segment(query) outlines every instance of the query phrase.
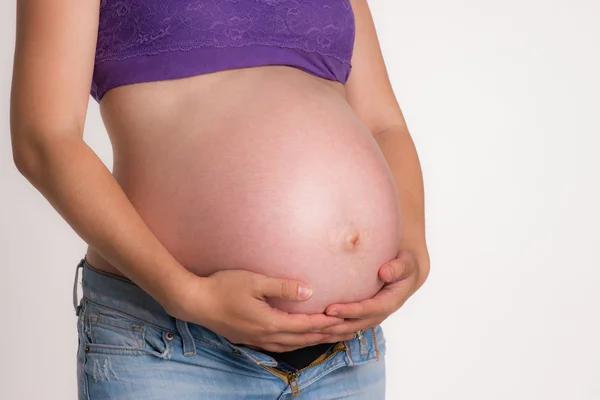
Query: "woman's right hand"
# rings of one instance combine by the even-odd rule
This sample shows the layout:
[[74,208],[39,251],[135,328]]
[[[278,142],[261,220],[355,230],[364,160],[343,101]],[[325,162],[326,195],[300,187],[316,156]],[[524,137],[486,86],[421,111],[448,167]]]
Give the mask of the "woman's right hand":
[[272,297],[290,301],[304,301],[310,298],[311,291],[303,288],[301,283],[293,280],[273,278],[243,270],[221,270],[204,279],[192,274],[167,311],[174,317],[204,326],[234,343],[276,352],[290,351],[320,342],[331,336],[317,331],[342,323],[343,319],[322,314],[290,314],[270,306],[265,298]]

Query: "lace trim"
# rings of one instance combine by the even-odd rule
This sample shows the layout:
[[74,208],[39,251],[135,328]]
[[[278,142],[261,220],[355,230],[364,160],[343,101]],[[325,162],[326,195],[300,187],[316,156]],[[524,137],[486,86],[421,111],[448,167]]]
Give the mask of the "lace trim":
[[343,63],[350,64],[355,33],[354,16],[349,0],[139,0],[102,0],[96,56],[96,64],[114,60],[122,60],[140,55],[154,55],[174,50],[187,51],[203,47],[238,47],[254,45],[276,46],[286,48],[297,48],[306,52],[332,57]]

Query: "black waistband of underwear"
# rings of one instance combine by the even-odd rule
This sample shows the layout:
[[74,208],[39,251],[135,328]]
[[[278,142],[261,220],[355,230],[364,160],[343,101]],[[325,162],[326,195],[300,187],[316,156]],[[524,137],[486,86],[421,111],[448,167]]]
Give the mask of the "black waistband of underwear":
[[260,351],[272,357],[280,363],[287,364],[283,367],[289,366],[296,370],[304,368],[307,366],[320,356],[328,351],[335,343],[325,343],[304,347],[296,350],[285,352],[272,352],[264,350]]

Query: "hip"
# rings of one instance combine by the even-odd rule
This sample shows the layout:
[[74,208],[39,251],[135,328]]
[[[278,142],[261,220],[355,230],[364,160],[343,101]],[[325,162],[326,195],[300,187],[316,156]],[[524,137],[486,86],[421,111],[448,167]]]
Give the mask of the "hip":
[[77,283],[74,288],[74,301],[78,316],[78,329],[79,345],[77,355],[79,399],[131,399],[143,396],[147,399],[196,398],[218,399],[243,398],[253,399],[297,397],[309,392],[313,398],[326,398],[330,397],[356,399],[383,399],[385,391],[385,338],[380,325],[364,332],[362,338],[333,344],[310,367],[294,371],[266,353],[230,342],[225,338],[205,327],[171,317],[157,302],[131,281],[96,270],[83,259],[77,269],[82,268],[83,298],[77,303]]

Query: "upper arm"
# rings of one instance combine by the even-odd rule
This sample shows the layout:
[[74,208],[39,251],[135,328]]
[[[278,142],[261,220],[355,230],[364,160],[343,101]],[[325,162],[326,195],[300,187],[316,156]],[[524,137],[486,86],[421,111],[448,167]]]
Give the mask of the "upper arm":
[[97,36],[99,9],[99,0],[17,0],[17,24],[10,106],[11,132],[13,140],[13,147],[24,141],[43,141],[61,135],[83,135],[83,129],[91,85]]
[[350,105],[372,133],[376,134],[391,126],[405,126],[404,118],[393,91],[384,61],[371,14],[366,0],[351,0],[356,22],[356,33],[352,61],[352,70],[346,85],[346,98]]

